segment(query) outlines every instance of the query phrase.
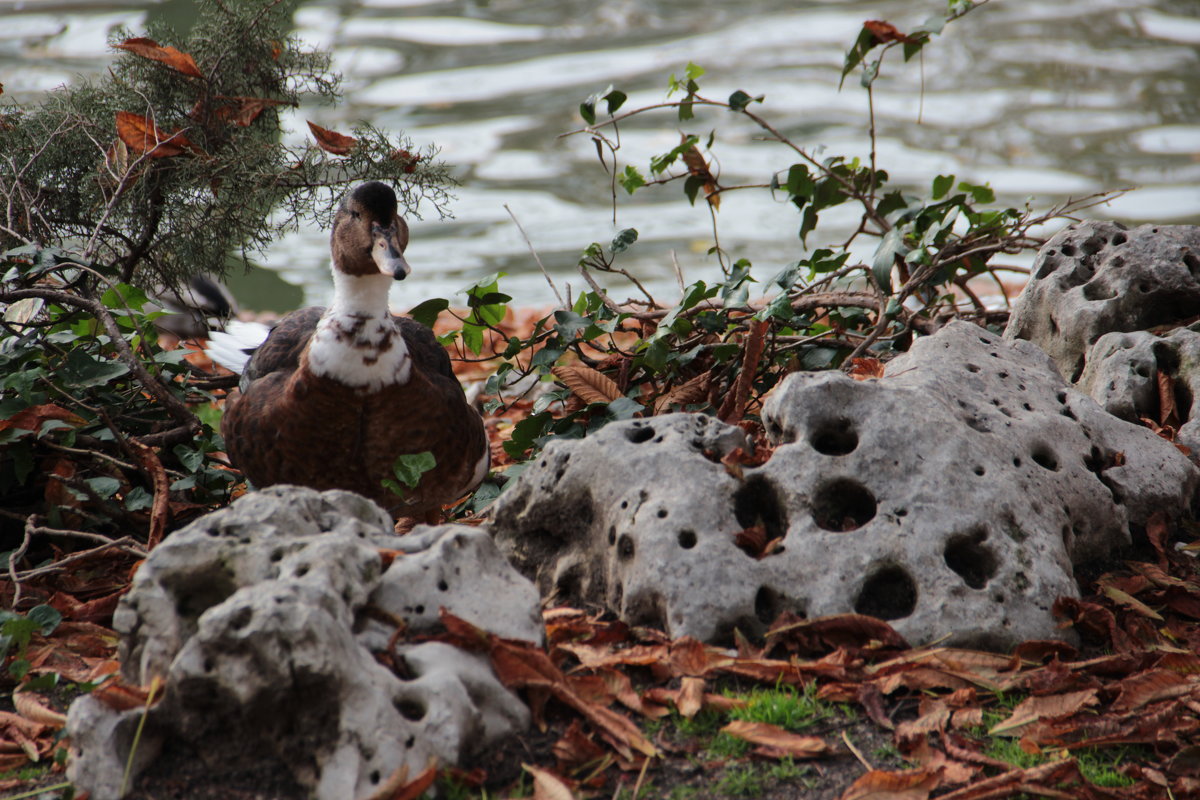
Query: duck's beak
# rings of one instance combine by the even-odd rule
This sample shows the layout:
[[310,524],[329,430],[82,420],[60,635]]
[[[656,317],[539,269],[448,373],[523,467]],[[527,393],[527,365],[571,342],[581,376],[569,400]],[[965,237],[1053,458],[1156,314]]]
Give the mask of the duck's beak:
[[395,225],[385,228],[374,222],[372,228],[373,241],[372,252],[372,257],[381,274],[390,276],[397,280],[402,280],[412,271],[403,254],[403,249],[399,246],[398,233]]

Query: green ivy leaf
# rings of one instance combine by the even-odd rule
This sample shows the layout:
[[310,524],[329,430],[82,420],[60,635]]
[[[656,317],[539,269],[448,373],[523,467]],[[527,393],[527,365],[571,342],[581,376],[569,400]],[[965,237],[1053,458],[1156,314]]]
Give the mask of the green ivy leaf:
[[762,102],[766,95],[760,95],[756,97],[752,97],[742,90],[738,90],[729,96],[728,104],[733,111],[742,111],[752,102]]
[[886,294],[890,294],[892,290],[892,282],[891,275],[894,264],[894,255],[907,253],[903,243],[904,230],[897,226],[888,231],[882,239],[876,251],[872,266],[872,273],[880,289]]
[[964,182],[960,182],[958,188],[962,191],[970,193],[975,203],[983,204],[987,204],[995,202],[995,193],[988,185],[977,185]]
[[442,298],[432,298],[421,303],[409,310],[408,316],[425,326],[432,329],[440,313],[449,308],[449,300]]
[[627,165],[622,173],[617,176],[617,181],[631,196],[637,189],[647,185],[644,177],[633,165]]
[[44,636],[48,636],[56,630],[62,620],[62,615],[59,611],[48,605],[37,605],[29,611],[27,615],[28,619],[39,626],[39,632]]
[[882,62],[878,60],[866,65],[860,78],[860,83],[863,88],[870,89],[878,74]]
[[61,374],[65,385],[70,388],[81,389],[104,385],[110,381],[123,376],[129,372],[129,368],[121,361],[95,358],[81,348],[77,348],[69,351]]
[[610,116],[614,115],[617,110],[622,106],[627,99],[626,93],[614,89],[605,94],[602,99],[606,100],[607,106],[607,111]]
[[633,228],[628,228],[620,231],[611,243],[611,252],[615,254],[623,252],[638,239],[638,231]]
[[839,91],[848,74],[862,61],[865,56],[877,43],[873,33],[865,27],[861,31],[855,43],[846,55],[839,85]]
[[945,196],[953,186],[955,177],[952,173],[951,175],[938,175],[932,182],[932,190],[931,199],[938,200]]
[[614,421],[632,418],[637,414],[645,410],[644,406],[631,398],[625,397],[619,397],[608,404],[607,408],[608,414]]
[[111,477],[102,476],[87,479],[85,482],[98,496],[104,499],[112,497],[119,489],[121,484],[119,480]]
[[423,475],[436,467],[436,459],[431,451],[423,451],[418,453],[404,454],[397,457],[392,465],[392,470],[395,480],[388,478],[383,479],[382,485],[394,493],[402,496],[407,493],[406,489],[415,488],[420,482]]
[[588,125],[592,125],[596,123],[595,108],[596,97],[593,95],[579,105],[579,110],[582,118]]

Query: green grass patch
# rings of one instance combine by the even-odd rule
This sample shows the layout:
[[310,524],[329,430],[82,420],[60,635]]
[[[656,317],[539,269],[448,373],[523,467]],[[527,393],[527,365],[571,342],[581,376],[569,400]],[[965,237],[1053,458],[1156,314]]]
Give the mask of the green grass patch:
[[743,697],[747,703],[745,707],[734,709],[729,714],[731,719],[772,724],[790,731],[799,731],[836,715],[835,706],[817,699],[815,681],[800,689],[785,684],[771,689],[755,689]]

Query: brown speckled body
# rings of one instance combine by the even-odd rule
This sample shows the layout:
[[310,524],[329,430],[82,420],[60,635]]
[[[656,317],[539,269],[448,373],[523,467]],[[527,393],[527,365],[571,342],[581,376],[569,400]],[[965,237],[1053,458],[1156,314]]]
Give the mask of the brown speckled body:
[[[481,417],[469,406],[446,355],[429,330],[408,318],[394,318],[409,348],[414,363],[409,383],[366,392],[307,371],[305,348],[324,309],[311,307],[286,316],[247,366],[241,396],[227,409],[222,426],[231,460],[257,488],[286,482],[320,490],[343,489],[358,492],[378,502],[396,517],[417,517],[458,499],[474,487],[473,475],[488,446]],[[423,476],[418,486],[401,498],[382,486],[383,479],[392,477],[392,465],[398,455],[432,451],[438,464]]]

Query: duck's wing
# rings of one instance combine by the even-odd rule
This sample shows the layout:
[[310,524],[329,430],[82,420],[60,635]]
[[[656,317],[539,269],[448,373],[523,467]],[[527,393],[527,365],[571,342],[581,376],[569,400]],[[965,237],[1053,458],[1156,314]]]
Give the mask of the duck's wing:
[[275,372],[291,372],[299,368],[300,358],[325,311],[325,307],[309,307],[288,313],[278,323],[264,342],[256,349],[246,365],[241,383],[241,388],[244,393],[250,383]]
[[205,350],[212,361],[239,375],[243,374],[252,355],[263,343],[271,332],[271,328],[261,323],[231,320],[225,324],[224,330],[213,330],[207,331],[208,340],[205,346]]
[[445,349],[437,340],[432,330],[411,318],[395,315],[393,319],[406,343],[415,368],[423,372],[431,378],[448,379],[461,387],[453,371],[450,359]]

